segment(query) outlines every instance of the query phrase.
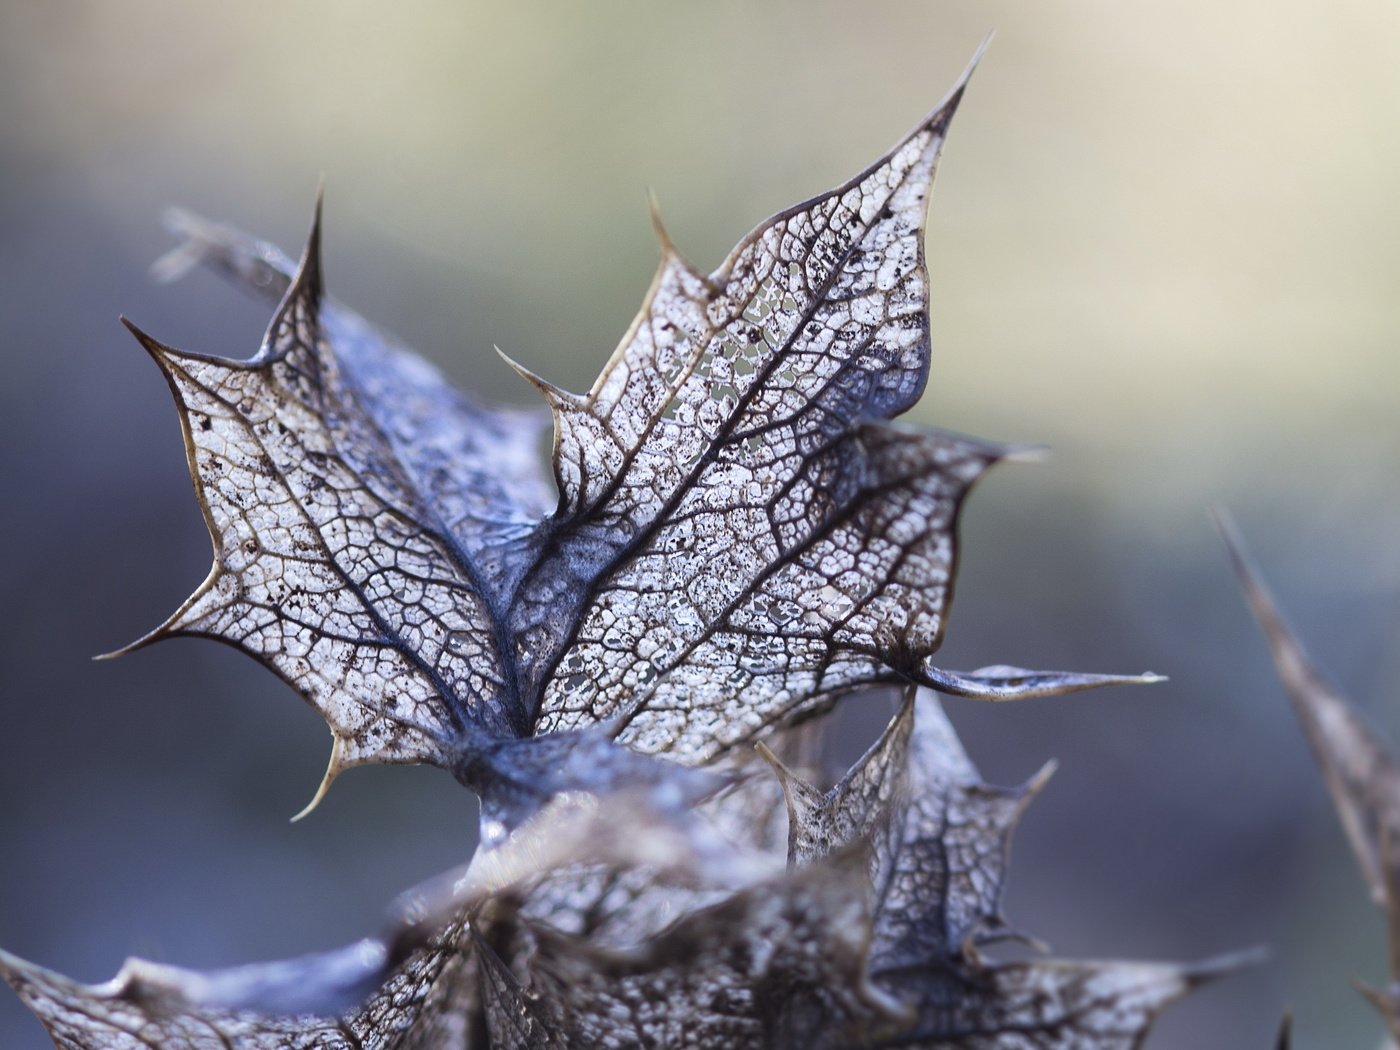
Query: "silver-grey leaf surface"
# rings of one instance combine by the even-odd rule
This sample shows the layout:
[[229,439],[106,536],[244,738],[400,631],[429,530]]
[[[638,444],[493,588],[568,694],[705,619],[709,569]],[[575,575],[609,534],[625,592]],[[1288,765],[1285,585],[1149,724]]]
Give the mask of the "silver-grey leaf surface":
[[1054,766],[1047,766],[1022,788],[1006,789],[985,785],[963,749],[935,694],[921,689],[908,715],[914,719],[902,784],[888,822],[876,833],[875,932],[871,964],[877,970],[926,965],[930,960],[956,958],[982,936],[1002,931],[1001,902],[1012,834],[1026,806],[1047,779]]
[[461,928],[444,930],[432,943],[414,954],[360,1004],[341,1018],[227,1008],[213,1003],[193,1003],[224,975],[198,973],[132,959],[117,977],[103,985],[87,986],[0,952],[0,972],[39,1017],[60,1050],[318,1050],[420,1050],[449,1045],[438,1037],[466,1033],[475,1008],[474,958],[460,944]]
[[[215,565],[207,582],[149,640],[177,633],[217,637],[256,656],[297,687],[327,718],[336,740],[328,779],[342,768],[368,761],[431,762],[452,769],[465,742],[517,735],[522,722],[496,636],[493,587],[454,528],[481,547],[502,541],[524,509],[503,501],[494,531],[464,508],[464,498],[441,500],[444,492],[463,494],[438,480],[431,451],[405,456],[403,446],[432,450],[428,435],[480,434],[469,469],[478,473],[490,430],[464,402],[446,415],[453,425],[402,424],[396,443],[382,417],[394,418],[377,398],[393,392],[406,419],[416,392],[432,387],[425,365],[381,346],[338,312],[328,322],[320,282],[319,221],[257,357],[243,364],[173,350],[137,333],[165,374],[180,406],[190,466],[215,546]],[[522,418],[500,437],[515,445],[529,441],[536,428]],[[346,364],[349,359],[362,365],[364,388]],[[446,405],[426,394],[421,399],[441,411]]]
[[817,1023],[839,1028],[886,1023],[896,1008],[867,981],[864,964],[869,928],[865,893],[866,857],[851,852],[741,892],[712,907],[695,912],[632,953],[600,950],[577,938],[544,932],[529,967],[540,997],[554,1009],[558,1028],[573,1046],[693,1048],[697,1050],[804,1045],[790,1036]]
[[618,350],[586,396],[552,394],[557,419],[556,470],[563,500],[555,548],[527,576],[513,622],[527,677],[541,691],[538,730],[549,732],[620,716],[622,740],[640,749],[703,761],[824,696],[899,673],[913,673],[940,641],[955,562],[954,523],[961,498],[1001,451],[985,443],[880,423],[914,405],[928,372],[928,299],[922,244],[927,197],[949,122],[964,91],[961,83],[947,101],[888,155],[846,185],[773,217],[744,239],[714,275],[695,271],[668,246],[647,302]]
[[1154,1021],[1165,1007],[1197,985],[1235,968],[1236,959],[1193,966],[1120,962],[1071,963],[1058,960],[1000,964],[950,983],[945,976],[909,971],[885,983],[891,991],[918,1003],[918,1019],[908,1030],[880,1046],[925,1050],[1134,1050],[1142,1046]]
[[[828,792],[789,773],[756,775],[745,744],[770,740],[862,685],[922,683],[985,699],[1014,699],[1147,679],[989,668],[963,675],[933,666],[954,586],[959,508],[972,485],[1007,449],[895,421],[922,393],[929,369],[928,292],[923,243],[927,194],[966,76],[937,110],[855,180],[762,222],[708,277],[685,262],[662,234],[663,262],[642,311],[590,391],[573,396],[536,377],[555,422],[554,485],[532,454],[550,413],[482,407],[448,389],[433,370],[322,293],[319,213],[301,263],[220,226],[178,215],[186,242],[163,269],[205,262],[280,303],[260,351],[244,363],[172,349],[133,328],[175,392],[193,480],[215,546],[212,574],[168,622],[136,645],[177,634],[212,636],[254,655],[296,688],[327,720],[335,740],[323,790],[342,768],[373,761],[441,765],[482,796],[482,844],[469,866],[407,895],[381,935],[319,956],[201,973],[134,960],[109,984],[88,988],[6,955],[0,967],[63,1047],[515,1048],[908,1045],[1118,1047],[1190,980],[1181,968],[984,963],[975,946],[998,928],[1008,837],[1036,784],[1009,793],[982,785],[931,693],[909,701],[871,752]],[[776,843],[786,788],[790,858]]]

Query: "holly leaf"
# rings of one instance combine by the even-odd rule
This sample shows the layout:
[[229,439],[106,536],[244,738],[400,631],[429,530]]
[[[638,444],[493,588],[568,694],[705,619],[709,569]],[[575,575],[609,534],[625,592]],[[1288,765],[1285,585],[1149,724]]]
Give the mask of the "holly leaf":
[[846,853],[736,894],[716,905],[692,913],[631,952],[602,949],[582,939],[539,929],[532,931],[537,945],[528,966],[538,1000],[552,1008],[554,1028],[573,1046],[624,1045],[688,1048],[815,1046],[817,1033],[873,1031],[900,1019],[899,1007],[870,983],[864,970],[869,927],[865,892],[867,860],[858,850]]
[[1000,905],[1012,834],[1025,809],[1054,772],[1051,762],[1019,789],[998,789],[982,782],[933,692],[910,689],[880,738],[834,786],[824,793],[770,757],[782,780],[789,817],[789,861],[799,866],[868,837],[872,842],[875,931],[872,957],[879,967],[894,970],[969,953],[981,939],[1006,935]]
[[1246,599],[1267,640],[1278,673],[1315,758],[1373,900],[1386,916],[1391,983],[1383,991],[1359,984],[1361,992],[1383,1016],[1394,1041],[1400,1044],[1400,762],[1387,742],[1357,708],[1324,680],[1283,618],[1261,577],[1251,564],[1234,523],[1222,510],[1215,516]]
[[1257,953],[1224,957],[1193,965],[1045,960],[997,964],[965,975],[963,981],[949,982],[942,975],[913,970],[885,980],[885,986],[917,1003],[918,1019],[898,1037],[877,1045],[915,1050],[1006,1050],[1013,1047],[1035,1050],[1139,1050],[1163,1008],[1201,984],[1258,961]]
[[[912,680],[1000,700],[1141,679],[996,670],[966,676],[933,667],[956,567],[956,515],[971,484],[1008,451],[981,441],[888,422],[916,402],[929,371],[928,300],[922,241],[928,190],[965,82],[890,152],[847,184],[766,220],[709,276],[688,265],[662,234],[662,264],[641,313],[589,392],[573,396],[532,375],[554,414],[554,511],[538,467],[527,462],[544,418],[537,413],[483,408],[447,390],[432,370],[323,294],[319,218],[296,270],[275,250],[201,220],[177,219],[188,240],[166,272],[200,259],[282,299],[258,355],[243,363],[173,349],[132,328],[167,377],[180,410],[192,475],[216,548],[211,576],[170,620],[135,645],[178,634],[217,637],[269,664],[326,717],[335,741],[327,779],[360,762],[430,762],[450,770],[492,804],[504,783],[534,784],[528,750],[509,743],[570,731],[598,731],[636,751],[700,764],[859,685]],[[547,797],[547,793],[492,814],[513,825]]]
[[[497,847],[479,852],[470,867],[406,896],[391,935],[306,959],[203,974],[133,960],[110,985],[87,989],[13,959],[9,976],[65,1047],[121,1046],[126,1032],[157,1046],[285,1045],[319,1047],[476,1045],[541,1050],[561,1046],[603,1045],[713,1048],[891,1046],[998,1050],[1013,1045],[1111,1050],[1138,1046],[1160,1009],[1191,987],[1240,963],[1229,959],[1192,967],[1140,963],[989,962],[976,953],[973,932],[997,925],[1007,837],[1032,788],[1004,793],[981,784],[931,694],[908,698],[877,745],[799,820],[828,825],[825,833],[798,836],[811,846],[787,872],[776,872],[744,847],[711,839],[706,825],[633,799],[623,822],[587,794],[557,797]],[[597,866],[614,879],[645,871],[642,890],[622,895],[635,937],[627,944],[586,918],[606,894],[582,901],[574,928],[560,929],[561,902],[544,919],[530,907],[537,889],[577,862]],[[678,884],[710,893],[707,903],[682,895],[679,917],[648,926],[636,917]],[[323,1019],[380,971],[387,975],[385,986],[340,1020]],[[710,802],[747,810],[754,800],[736,792]],[[877,777],[897,785],[895,792],[874,785]],[[969,876],[974,861],[987,881]]]
[[1026,808],[1053,774],[1054,763],[1047,764],[1021,788],[997,789],[982,781],[933,693],[922,691],[911,697],[898,718],[913,723],[897,797],[877,845],[875,967],[892,970],[970,954],[978,942],[1007,935],[1000,908],[1012,835]]
[[1193,967],[1168,964],[1042,960],[995,962],[983,958],[978,946],[1012,935],[1000,911],[1011,837],[1023,813],[1054,771],[1052,762],[1018,789],[995,788],[982,782],[932,691],[910,689],[879,741],[831,788],[824,793],[778,764],[790,817],[789,855],[793,864],[807,865],[861,840],[871,842],[871,939],[867,960],[873,982],[913,1012],[915,1020],[889,1039],[890,1046],[976,1050],[1010,1046],[1123,1048],[1138,1046],[1161,1009],[1197,983],[1237,966],[1244,959],[1223,959]]
[[345,979],[347,986],[359,986],[366,971],[379,975],[381,945],[369,942],[306,959],[205,973],[130,959],[114,979],[101,985],[86,986],[0,951],[0,972],[44,1024],[56,1046],[64,1050],[228,1050],[229,1046],[257,1050],[358,1050],[371,1046],[389,1050],[420,1050],[452,1044],[436,1038],[441,1033],[465,1031],[475,1014],[475,957],[461,945],[462,929],[445,931],[399,966],[386,982],[380,978],[343,1017],[309,1015],[297,1009],[298,1002],[264,998],[268,986],[283,994],[300,995],[299,976],[320,987]]
[[[549,412],[484,407],[448,389],[433,369],[324,294],[319,209],[300,262],[217,224],[177,215],[186,242],[160,267],[167,275],[202,261],[279,302],[259,352],[244,363],[173,349],[129,325],[166,377],[179,409],[192,478],[215,548],[210,576],[167,622],[129,648],[177,635],[210,636],[266,663],[325,717],[335,741],[319,796],[342,769],[368,762],[435,763],[482,796],[482,843],[470,865],[407,897],[380,936],[304,959],[203,973],[133,961],[109,984],[89,988],[6,956],[4,972],[64,1046],[545,1047],[602,1043],[741,1047],[959,1038],[943,1021],[1098,1038],[1069,1019],[1102,1009],[1121,1021],[1153,998],[1119,970],[984,966],[971,949],[996,923],[1007,839],[1027,795],[981,786],[932,698],[911,702],[865,763],[825,796],[783,772],[794,828],[791,871],[767,847],[780,803],[774,781],[756,782],[741,748],[822,713],[841,695],[869,685],[914,683],[985,699],[1012,699],[1156,679],[992,668],[965,673],[935,667],[956,571],[958,512],[973,483],[1011,449],[893,421],[921,395],[930,364],[923,238],[927,193],[966,79],[896,147],[848,183],[764,221],[708,276],[690,266],[661,232],[662,262],[640,314],[588,393],[574,395],[520,369],[545,396]],[[555,435],[551,477],[529,454],[551,421]],[[1187,970],[1163,969],[1154,989],[1184,988]],[[949,989],[968,993],[950,1015]]]
[[[191,472],[215,545],[215,565],[207,580],[171,619],[135,646],[182,633],[214,637],[252,653],[294,685],[327,718],[336,739],[328,777],[363,761],[453,763],[458,741],[473,733],[508,738],[524,723],[511,698],[493,627],[489,576],[472,553],[498,539],[507,548],[533,493],[493,482],[494,506],[467,511],[473,486],[489,470],[490,452],[531,443],[539,426],[527,416],[487,416],[466,401],[422,395],[420,407],[411,403],[414,391],[445,386],[417,359],[394,352],[344,310],[323,308],[318,223],[257,356],[247,363],[229,362],[168,348],[130,326],[165,374],[180,408]],[[409,394],[402,408],[427,407],[433,414],[405,423],[361,387]],[[408,448],[446,448],[456,436],[465,470],[454,477],[447,466]]]

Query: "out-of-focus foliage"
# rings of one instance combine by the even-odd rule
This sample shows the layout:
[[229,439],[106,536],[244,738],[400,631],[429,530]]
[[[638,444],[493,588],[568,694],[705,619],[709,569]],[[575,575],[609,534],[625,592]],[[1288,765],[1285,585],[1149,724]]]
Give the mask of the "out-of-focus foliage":
[[[1233,524],[1222,518],[1222,527],[1234,566],[1249,605],[1266,638],[1280,678],[1292,702],[1293,710],[1315,757],[1374,904],[1382,910],[1389,951],[1389,980],[1380,988],[1358,980],[1358,987],[1385,1020],[1392,1048],[1400,1038],[1400,766],[1391,747],[1354,706],[1327,684],[1281,616],[1261,578],[1249,563]],[[1288,1045],[1287,1018],[1280,1042]]]
[[[174,202],[280,237],[298,229],[322,173],[336,204],[333,286],[366,314],[425,350],[462,386],[525,400],[489,345],[577,389],[614,342],[656,260],[644,197],[654,187],[674,238],[705,269],[761,214],[837,178],[888,144],[869,112],[912,124],[989,27],[999,32],[943,172],[931,233],[934,380],[916,416],[1007,440],[1046,441],[1055,459],[988,483],[970,512],[951,666],[1001,660],[1008,636],[1024,642],[1024,659],[1093,666],[1103,655],[1173,675],[1149,694],[1064,701],[1016,711],[949,709],[991,780],[1011,782],[1052,754],[1065,766],[1022,834],[1010,896],[1018,919],[1068,955],[1192,956],[1212,929],[1220,948],[1269,941],[1275,962],[1192,999],[1166,1018],[1153,1045],[1264,1045],[1280,1002],[1296,1004],[1298,1045],[1366,1045],[1380,1029],[1335,979],[1340,955],[1378,973],[1385,948],[1294,729],[1278,716],[1272,672],[1233,593],[1203,508],[1214,499],[1234,506],[1300,629],[1361,703],[1397,696],[1395,632],[1400,577],[1395,350],[1400,341],[1398,10],[1390,3],[907,3],[857,10],[848,4],[556,7],[429,3],[389,15],[368,4],[241,5],[218,11],[151,2],[11,4],[0,15],[0,307],[8,347],[0,389],[4,688],[29,702],[6,706],[0,748],[5,853],[0,868],[0,943],[90,980],[107,976],[129,952],[214,966],[342,942],[400,886],[459,859],[435,829],[472,823],[452,782],[412,769],[348,774],[310,823],[279,825],[309,795],[325,742],[320,722],[233,654],[190,644],[104,666],[85,662],[161,617],[208,561],[204,529],[186,496],[172,413],[114,320],[121,310],[177,343],[194,344],[222,317],[213,351],[239,356],[260,334],[264,313],[209,281],[176,298],[147,286],[140,270],[167,245],[153,219]],[[38,1030],[11,1000],[0,1006],[5,1045],[43,1045]],[[344,847],[370,829],[385,845],[373,864]],[[882,719],[852,717],[852,758]],[[70,776],[42,778],[61,755]]]

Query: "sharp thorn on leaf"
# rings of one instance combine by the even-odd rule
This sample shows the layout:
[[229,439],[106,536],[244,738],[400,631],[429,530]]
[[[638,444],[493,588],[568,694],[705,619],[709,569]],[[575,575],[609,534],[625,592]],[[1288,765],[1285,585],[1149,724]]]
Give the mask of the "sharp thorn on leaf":
[[343,739],[337,734],[333,734],[333,744],[325,773],[311,800],[303,808],[290,818],[289,823],[300,822],[314,811],[325,797],[332,783],[345,767],[343,759]]
[[549,405],[554,408],[571,407],[576,405],[578,400],[577,396],[542,377],[510,356],[498,346],[492,346],[496,353],[514,372],[533,386],[542,394]]
[[924,683],[945,694],[990,701],[1011,701],[1051,697],[1097,688],[1112,686],[1157,684],[1169,680],[1164,676],[1149,672],[1133,675],[1099,674],[1052,671],[1036,671],[1001,665],[982,668],[969,673],[951,671],[937,667],[926,661],[920,672]]
[[289,295],[294,296],[300,291],[309,296],[314,303],[319,303],[324,294],[324,282],[321,251],[324,180],[318,186],[314,205],[312,221],[307,240]]
[[124,315],[120,315],[119,320],[135,338],[138,342],[164,370],[170,357],[179,354],[176,350],[151,336]]

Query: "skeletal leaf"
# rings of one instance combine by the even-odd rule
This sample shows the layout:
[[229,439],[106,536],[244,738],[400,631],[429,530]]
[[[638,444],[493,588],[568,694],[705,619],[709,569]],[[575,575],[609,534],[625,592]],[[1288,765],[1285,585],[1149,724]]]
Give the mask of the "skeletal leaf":
[[771,777],[749,776],[702,804],[683,836],[690,843],[667,865],[657,864],[662,850],[652,850],[651,864],[631,842],[639,828],[634,817],[602,831],[603,842],[616,836],[629,843],[626,850],[600,859],[596,844],[577,855],[585,861],[591,856],[595,862],[561,866],[536,883],[521,907],[527,921],[589,940],[592,944],[615,948],[635,948],[692,911],[716,904],[747,882],[775,876],[782,866],[775,849],[781,824],[781,791]]
[[[469,488],[488,470],[486,456],[499,447],[528,445],[538,429],[527,417],[483,414],[465,402],[424,393],[432,422],[393,422],[437,378],[421,363],[379,344],[376,335],[337,309],[323,310],[318,223],[258,355],[248,363],[227,362],[173,350],[132,328],[163,370],[181,409],[190,466],[215,544],[215,568],[196,594],[145,642],[173,634],[211,635],[254,654],[295,685],[327,717],[336,739],[331,771],[365,761],[428,761],[451,768],[466,737],[508,738],[525,723],[508,686],[509,669],[499,655],[490,607],[499,600],[472,555],[513,531],[530,511],[532,493],[517,498],[502,482],[492,483],[494,522],[465,509],[477,495]],[[455,445],[467,456],[457,479],[448,474],[447,457],[402,451]],[[393,398],[392,409],[361,390],[361,383]]]
[[867,962],[873,982],[912,1013],[913,1020],[867,1045],[975,1050],[1084,1047],[1103,1050],[1138,1046],[1161,1009],[1196,983],[1238,964],[1238,959],[1185,967],[1166,964],[1045,960],[999,963],[982,958],[976,945],[1007,931],[999,908],[1011,835],[1022,813],[1054,769],[1048,765],[1021,789],[996,789],[982,782],[932,692],[912,689],[878,741],[834,787],[823,793],[779,766],[790,816],[790,859],[807,865],[863,839],[872,844],[872,932]]
[[[913,683],[997,701],[1156,678],[989,668],[965,674],[933,666],[953,589],[958,511],[973,483],[1009,449],[892,421],[920,397],[930,362],[923,238],[927,193],[966,76],[937,110],[855,180],[764,221],[708,276],[687,264],[662,233],[662,264],[640,314],[588,393],[574,396],[528,373],[550,412],[484,408],[448,389],[434,370],[323,294],[319,212],[300,263],[224,227],[179,214],[185,244],[160,265],[167,277],[201,261],[280,302],[259,352],[243,363],[173,349],[131,327],[166,376],[179,408],[192,477],[215,547],[211,575],[168,621],[133,647],[178,634],[214,637],[254,655],[291,684],[326,718],[335,740],[322,792],[341,769],[371,761],[439,764],[482,796],[482,846],[468,867],[409,894],[379,936],[311,958],[203,973],[133,961],[109,984],[88,988],[6,955],[0,968],[64,1047],[439,1047],[675,1046],[1008,1045],[999,1032],[1035,1032],[1033,1046],[1117,1047],[1192,979],[1185,969],[982,963],[972,948],[997,927],[1008,836],[1038,781],[1011,793],[982,786],[930,692],[908,702],[873,752],[829,793],[816,792],[784,769],[792,867],[771,846],[780,785],[753,777],[739,745],[769,739],[860,686]],[[553,484],[531,450],[553,419]]]
[[[663,260],[643,310],[593,387],[581,397],[544,386],[556,415],[556,474],[561,494],[557,547],[526,575],[512,622],[518,647],[531,654],[524,675],[541,690],[538,730],[551,731],[617,718],[622,741],[640,749],[701,761],[842,690],[875,682],[928,678],[927,660],[941,640],[955,564],[955,520],[966,491],[1006,450],[979,441],[882,422],[910,408],[923,390],[928,368],[928,300],[922,244],[927,192],[964,83],[896,148],[846,185],[779,214],[745,237],[714,274],[697,273],[663,238]],[[1055,680],[1053,692],[1103,683],[1072,676]],[[1017,684],[1000,685],[1007,696],[1021,695]]]
[[[888,422],[921,394],[929,366],[927,277],[921,248],[928,190],[964,81],[907,138],[853,181],[761,223],[712,275],[698,274],[662,236],[663,263],[640,315],[588,394],[570,395],[533,376],[554,414],[556,506],[529,455],[542,420],[536,413],[482,408],[447,390],[433,371],[322,294],[319,220],[296,270],[275,249],[185,214],[174,220],[188,240],[161,268],[170,275],[200,260],[281,301],[259,354],[244,364],[175,350],[136,332],[167,376],[181,410],[192,473],[215,542],[215,566],[204,586],[146,642],[177,633],[214,636],[254,654],[294,685],[326,716],[336,739],[326,783],[342,768],[369,761],[438,763],[487,797],[504,782],[532,783],[526,749],[502,749],[502,742],[600,726],[629,748],[701,763],[860,684],[915,679],[1001,700],[1137,679],[1025,672],[961,675],[928,664],[942,636],[955,565],[955,517],[970,486],[1005,450],[982,442]],[[543,798],[504,807],[506,824],[522,819]]]
[[878,970],[924,965],[930,961],[957,957],[984,937],[1004,933],[1000,907],[1012,834],[1024,810],[1054,771],[1051,762],[1021,788],[996,788],[983,783],[932,692],[920,691],[913,704],[900,713],[913,721],[904,779],[891,819],[876,840],[876,915],[872,965]]
[[[282,968],[277,978],[283,990],[296,991],[295,968],[314,983],[335,980],[325,957],[205,974],[132,959],[111,982],[89,987],[0,951],[0,972],[39,1017],[61,1050],[227,1050],[232,1047],[266,1050],[423,1050],[451,1044],[437,1041],[438,1034],[465,1032],[475,1004],[474,958],[461,948],[459,928],[449,928],[406,960],[344,1018],[301,1015],[294,1011],[240,1008],[219,1003],[224,996],[246,994],[259,979],[246,971]],[[374,959],[353,959],[353,951],[330,953],[341,967],[355,973],[378,967],[380,945],[361,945]]]
[[478,939],[477,949],[482,976],[482,996],[485,1006],[485,1021],[493,1050],[563,1050],[566,1046],[539,1000],[521,987],[515,976],[490,946]]
[[[481,405],[452,388],[436,369],[337,302],[321,295],[315,312],[334,357],[352,378],[356,397],[416,486],[432,504],[447,532],[494,578],[500,566],[492,557],[509,548],[554,506],[554,493],[534,451],[550,422],[546,410]],[[273,246],[179,209],[167,214],[167,225],[185,241],[152,268],[162,280],[174,280],[201,263],[276,305],[283,303],[297,275],[298,265]]]
[[888,988],[918,1003],[918,1019],[912,1027],[881,1046],[928,1050],[1138,1050],[1162,1009],[1192,988],[1256,960],[1252,957],[1228,957],[1192,966],[1117,962],[1070,963],[1057,960],[999,964],[949,980],[946,974],[906,971],[887,981]]
[[1024,810],[1054,771],[1052,762],[1020,789],[998,789],[982,782],[932,692],[911,689],[881,737],[834,787],[823,794],[780,766],[790,819],[789,856],[794,863],[806,863],[868,836],[874,845],[875,936],[872,957],[877,969],[900,969],[958,957],[980,937],[1002,931],[1000,904],[1011,835]]
[[896,803],[896,796],[905,791],[906,756],[913,725],[914,690],[907,691],[899,713],[891,720],[882,736],[833,788],[823,793],[787,769],[766,745],[759,745],[781,779],[789,820],[788,854],[790,864],[804,864],[869,836],[879,821],[889,819]]
[[1247,601],[1269,644],[1275,664],[1321,772],[1373,900],[1386,916],[1391,980],[1385,991],[1360,985],[1361,992],[1383,1015],[1395,1043],[1400,1045],[1400,763],[1390,747],[1359,711],[1324,681],[1281,616],[1265,584],[1250,563],[1232,520],[1221,512],[1216,517]]
[[[726,840],[698,815],[652,804],[649,792],[638,789],[599,797],[586,793],[559,793],[495,847],[479,849],[470,863],[406,892],[395,901],[383,930],[350,946],[301,958],[211,971],[195,971],[132,958],[108,984],[88,988],[0,952],[0,969],[57,1036],[66,1033],[73,1046],[106,1047],[116,1030],[135,1032],[159,1046],[182,1046],[202,1031],[276,1047],[292,1033],[307,1032],[306,1046],[342,1047],[348,1027],[362,1039],[426,1039],[425,1032],[446,1027],[465,1032],[484,1005],[486,1024],[509,992],[492,950],[475,931],[484,907],[486,927],[509,925],[520,903],[555,873],[589,865],[616,879],[641,872],[650,899],[722,900],[777,877],[785,869],[780,858]],[[438,1044],[390,1041],[372,1044],[395,1048]],[[539,1033],[533,1021],[509,1038]],[[480,973],[472,958],[472,945],[486,962]]]
[[867,859],[856,851],[738,893],[720,904],[694,913],[632,953],[601,950],[580,939],[542,931],[529,968],[540,998],[556,1012],[556,1024],[572,1045],[719,1048],[816,1045],[800,1038],[828,1026],[839,1032],[852,1025],[882,1024],[899,1017],[897,1006],[867,981],[864,962],[870,921],[864,892]]
[[[1002,793],[982,785],[932,695],[910,693],[881,740],[837,785],[806,808],[791,805],[796,777],[784,774],[790,813],[806,826],[796,838],[798,867],[785,875],[746,848],[714,839],[700,817],[649,807],[647,790],[627,796],[560,795],[468,867],[404,896],[385,935],[318,957],[203,974],[134,961],[108,986],[88,989],[8,957],[8,975],[65,1047],[121,1046],[122,1032],[157,1046],[344,1046],[420,1047],[469,1044],[468,1033],[489,1031],[490,1046],[542,1050],[559,1046],[830,1047],[857,1045],[998,1048],[1011,1046],[1111,1048],[1135,1046],[1161,1008],[1195,982],[1219,970],[1122,963],[986,963],[970,951],[974,933],[999,923],[998,903],[1008,835],[1034,788]],[[582,899],[573,929],[561,930],[569,899],[556,897],[551,915],[531,909],[531,896],[555,874],[581,862],[599,870],[606,892]],[[485,920],[523,960],[526,983],[462,919],[498,898],[506,904]],[[763,795],[744,796],[745,782],[719,798],[743,812],[759,812]],[[383,980],[386,984],[343,1020],[325,1019]],[[679,907],[671,923],[647,911],[664,899]],[[619,917],[606,914],[610,892],[620,892]],[[511,922],[523,923],[523,938],[508,936]]]

